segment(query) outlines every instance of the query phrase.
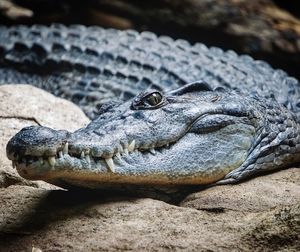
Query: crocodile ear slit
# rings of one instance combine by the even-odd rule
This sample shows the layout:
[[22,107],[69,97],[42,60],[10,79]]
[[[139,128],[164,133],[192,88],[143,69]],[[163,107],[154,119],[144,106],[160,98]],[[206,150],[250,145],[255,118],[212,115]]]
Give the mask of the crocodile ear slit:
[[197,82],[189,83],[175,90],[169,92],[168,95],[174,95],[176,96],[181,95],[187,93],[196,92],[200,92],[213,91],[209,84],[203,81],[195,81]]

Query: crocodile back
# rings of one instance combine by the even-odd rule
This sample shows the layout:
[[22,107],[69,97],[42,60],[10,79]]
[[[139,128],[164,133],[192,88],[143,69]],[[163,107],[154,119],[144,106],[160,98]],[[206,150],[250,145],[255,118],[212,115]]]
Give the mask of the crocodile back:
[[96,27],[73,26],[67,27],[56,24],[49,27],[43,26],[30,26],[0,27],[0,84],[9,83],[28,83],[42,88],[58,96],[69,99],[80,106],[90,118],[94,118],[103,103],[117,99],[126,100],[149,88],[153,88],[166,91],[176,88],[190,82],[201,80],[205,81],[215,88],[220,86],[230,89],[237,89],[244,93],[254,94],[276,100],[299,116],[300,110],[300,94],[298,81],[280,70],[275,70],[268,64],[262,61],[256,61],[248,56],[239,56],[233,51],[223,51],[218,48],[208,48],[204,45],[199,43],[191,46],[186,40],[174,40],[166,36],[159,37],[149,32],[139,33],[131,30],[121,31]]

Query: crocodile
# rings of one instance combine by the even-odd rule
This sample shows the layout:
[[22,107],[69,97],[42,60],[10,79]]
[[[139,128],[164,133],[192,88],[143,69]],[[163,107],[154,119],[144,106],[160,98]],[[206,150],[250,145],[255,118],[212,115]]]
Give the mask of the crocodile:
[[44,89],[58,96],[72,101],[83,109],[92,121],[85,127],[72,132],[40,126],[25,127],[7,143],[7,155],[22,177],[33,180],[43,180],[56,185],[72,185],[91,188],[122,184],[131,185],[203,185],[235,183],[256,175],[292,166],[300,161],[300,95],[299,82],[281,70],[275,70],[266,62],[254,60],[250,56],[242,55],[197,43],[193,45],[184,40],[175,40],[166,36],[157,36],[149,32],[124,31],[77,25],[67,26],[56,24],[49,26],[34,25],[26,26],[0,27],[0,83],[27,83]]

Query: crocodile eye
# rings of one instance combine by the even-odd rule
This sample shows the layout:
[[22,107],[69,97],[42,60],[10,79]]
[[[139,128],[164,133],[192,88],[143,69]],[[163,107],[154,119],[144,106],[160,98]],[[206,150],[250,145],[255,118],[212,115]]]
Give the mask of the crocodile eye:
[[167,102],[163,95],[160,92],[156,91],[150,91],[142,93],[141,93],[134,99],[132,103],[131,108],[135,110],[140,109],[154,109],[158,108],[162,106]]
[[162,100],[162,95],[158,92],[154,92],[146,96],[142,99],[142,102],[146,105],[155,106],[159,105],[162,102],[163,98]]

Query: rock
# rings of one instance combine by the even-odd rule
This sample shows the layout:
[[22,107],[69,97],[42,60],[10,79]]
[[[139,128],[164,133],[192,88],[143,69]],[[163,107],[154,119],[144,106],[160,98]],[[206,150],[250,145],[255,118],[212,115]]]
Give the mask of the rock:
[[2,14],[4,16],[13,20],[28,18],[32,17],[33,16],[33,12],[31,10],[24,8],[21,7],[14,3],[10,0],[1,0],[0,3],[0,14]]
[[0,86],[0,132],[1,136],[0,155],[0,170],[5,176],[0,188],[0,251],[118,251],[122,250],[145,251],[285,251],[300,251],[300,168],[293,168],[254,178],[236,185],[226,185],[210,187],[193,193],[177,204],[170,204],[160,200],[133,196],[123,196],[114,192],[83,190],[73,190],[67,191],[42,183],[29,182],[19,177],[12,168],[5,156],[5,145],[8,139],[23,126],[39,123],[53,127],[73,130],[86,124],[88,120],[78,108],[71,104],[30,86],[10,86]]
[[250,220],[249,227],[243,235],[241,239],[245,246],[245,250],[254,251],[252,250],[261,251],[300,251],[300,206],[299,201],[297,204],[285,207],[276,208],[276,209],[265,213],[253,216]]
[[[300,202],[284,207],[280,206],[257,213],[242,211],[228,210],[221,212],[216,212],[172,205],[153,199],[140,199],[108,196],[84,192],[43,190],[26,186],[12,186],[0,190],[0,197],[5,203],[0,205],[0,231],[0,247],[5,251],[29,251],[33,246],[44,251],[116,251],[122,250],[145,251],[172,251],[177,250],[182,251],[271,251],[284,249],[289,250],[299,248],[299,214]],[[238,199],[241,195],[235,195]]]
[[187,207],[214,212],[223,212],[227,211],[244,212],[261,212],[281,206],[287,206],[295,204],[300,201],[300,168],[290,168],[290,169],[279,171],[268,175],[256,177],[256,178],[234,185],[229,185],[215,186],[199,192],[189,195],[186,199],[182,201],[180,205],[184,207]]
[[73,131],[87,124],[89,120],[77,106],[70,102],[56,97],[44,91],[29,85],[1,85],[0,88],[0,187],[6,187],[12,184],[24,184],[34,186],[46,186],[46,183],[38,183],[27,181],[20,177],[12,167],[11,162],[6,157],[6,145],[9,139],[21,129],[21,128],[32,125],[41,125],[59,129],[65,129],[71,131]]

